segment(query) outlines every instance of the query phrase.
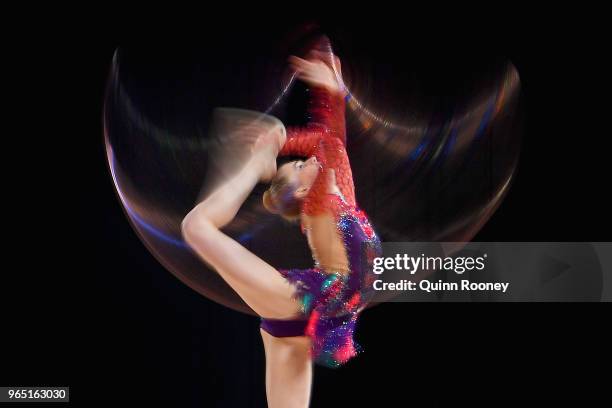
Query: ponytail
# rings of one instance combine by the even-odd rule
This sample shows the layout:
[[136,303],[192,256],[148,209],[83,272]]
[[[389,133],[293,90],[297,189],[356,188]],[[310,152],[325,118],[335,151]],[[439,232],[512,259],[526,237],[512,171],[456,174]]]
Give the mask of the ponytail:
[[280,214],[280,211],[277,206],[274,199],[273,200],[272,194],[269,189],[264,192],[263,197],[263,204],[267,211],[273,214]]
[[[269,189],[264,192],[263,197],[263,205],[266,210],[273,214],[278,214],[288,221],[292,222],[297,220],[300,218],[301,210],[301,200],[296,199],[293,193],[294,187],[283,177],[273,180]],[[278,198],[282,196],[282,200]]]

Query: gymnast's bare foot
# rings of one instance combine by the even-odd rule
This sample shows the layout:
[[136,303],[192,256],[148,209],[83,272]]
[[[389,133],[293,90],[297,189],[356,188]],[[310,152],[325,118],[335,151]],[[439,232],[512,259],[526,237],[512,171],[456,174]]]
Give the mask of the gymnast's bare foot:
[[277,127],[276,125],[261,132],[252,147],[253,157],[258,163],[261,169],[260,182],[270,182],[277,172],[276,159],[286,140],[286,132],[285,128],[279,120]]
[[211,132],[216,143],[212,146],[217,150],[211,150],[211,155],[214,161],[217,174],[217,182],[230,178],[247,163],[255,164],[257,171],[261,170],[261,182],[270,182],[276,173],[276,158],[286,139],[286,128],[280,120],[270,115],[254,111],[232,108],[216,108]]

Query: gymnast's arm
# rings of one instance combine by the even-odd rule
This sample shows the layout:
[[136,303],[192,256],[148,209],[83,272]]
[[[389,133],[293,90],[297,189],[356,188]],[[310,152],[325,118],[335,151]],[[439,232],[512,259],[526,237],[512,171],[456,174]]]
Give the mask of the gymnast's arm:
[[287,141],[278,155],[285,155],[312,156],[321,140],[321,139],[338,138],[344,146],[346,142],[345,115],[345,104],[344,99],[332,94],[324,89],[314,87],[311,91],[311,100],[309,104],[309,112],[311,120],[305,127],[289,127],[287,130]]
[[[298,74],[298,78],[308,84],[309,99],[307,108],[310,121],[306,127],[288,129],[288,140],[307,137],[315,133],[327,138],[334,137],[339,138],[345,146],[346,142],[346,133],[345,116],[346,104],[345,100],[346,90],[341,78],[340,60],[333,55],[334,63],[329,61],[329,55],[318,52],[309,53],[309,59],[303,59],[296,57],[290,57],[289,62],[292,67]],[[292,148],[288,145],[287,149]]]

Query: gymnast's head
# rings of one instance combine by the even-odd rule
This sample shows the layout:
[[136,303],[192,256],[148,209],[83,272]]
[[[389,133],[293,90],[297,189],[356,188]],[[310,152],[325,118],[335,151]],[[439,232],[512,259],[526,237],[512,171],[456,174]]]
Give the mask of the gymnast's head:
[[292,160],[280,166],[268,189],[263,196],[263,202],[264,206],[269,212],[279,215],[288,220],[293,221],[299,219],[303,200],[308,194],[320,170],[320,165],[314,156],[306,160]]

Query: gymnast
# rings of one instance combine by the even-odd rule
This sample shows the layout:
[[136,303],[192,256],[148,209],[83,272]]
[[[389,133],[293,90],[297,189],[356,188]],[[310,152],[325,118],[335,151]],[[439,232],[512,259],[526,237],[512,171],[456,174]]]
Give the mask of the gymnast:
[[[269,407],[305,407],[309,405],[314,362],[329,367],[339,367],[356,355],[360,347],[352,340],[357,319],[371,298],[373,281],[372,260],[381,254],[380,242],[365,213],[357,206],[351,170],[346,150],[346,133],[345,116],[346,102],[350,97],[342,80],[339,58],[332,53],[327,39],[323,37],[303,58],[293,56],[288,59],[298,78],[307,85],[309,94],[309,123],[303,127],[273,126],[264,131],[256,123],[250,130],[257,136],[248,159],[237,173],[218,187],[186,215],[182,223],[183,237],[196,254],[217,271],[261,319],[260,329],[266,356],[266,393]],[[221,231],[234,217],[258,182],[271,183],[263,197],[264,207],[269,211],[299,224],[312,252],[314,266],[309,269],[276,269]],[[277,156],[300,156],[304,159],[292,161],[277,168]]]

